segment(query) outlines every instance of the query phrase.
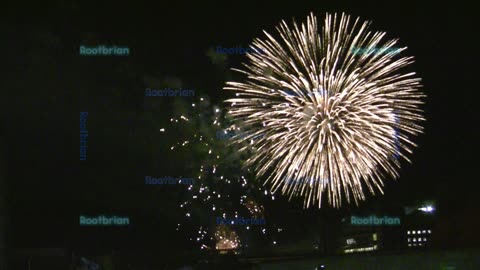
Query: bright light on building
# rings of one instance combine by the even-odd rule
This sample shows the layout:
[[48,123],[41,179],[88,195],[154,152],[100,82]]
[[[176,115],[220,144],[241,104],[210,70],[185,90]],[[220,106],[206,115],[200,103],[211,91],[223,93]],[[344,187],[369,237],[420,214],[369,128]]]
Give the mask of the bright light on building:
[[378,248],[378,246],[376,245],[373,246],[361,248],[357,248],[349,249],[344,250],[344,253],[362,252],[377,250]]
[[422,207],[418,209],[418,210],[429,213],[433,212],[435,209],[431,206],[424,206],[426,207]]

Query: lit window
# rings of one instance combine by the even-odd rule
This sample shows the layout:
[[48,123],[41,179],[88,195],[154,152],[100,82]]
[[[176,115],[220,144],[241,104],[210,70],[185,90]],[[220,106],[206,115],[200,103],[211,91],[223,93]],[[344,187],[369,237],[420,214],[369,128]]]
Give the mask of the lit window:
[[372,236],[374,241],[377,241],[377,235],[375,232]]
[[413,246],[411,245],[413,244],[408,244],[409,247]]
[[416,242],[416,238],[413,238],[413,242]]
[[421,242],[423,240],[420,238],[418,238],[418,241]]
[[431,230],[428,230],[428,233],[431,234]]
[[421,234],[421,231],[419,230],[418,229],[417,234]]
[[411,238],[408,238],[408,242],[412,241],[411,240]]
[[422,233],[425,234],[426,232],[426,230],[423,230]]
[[427,239],[425,238],[423,238],[423,241],[427,241]]
[[420,242],[419,246],[423,246],[422,242],[421,244]]
[[412,232],[408,231],[407,230],[407,234],[410,234]]

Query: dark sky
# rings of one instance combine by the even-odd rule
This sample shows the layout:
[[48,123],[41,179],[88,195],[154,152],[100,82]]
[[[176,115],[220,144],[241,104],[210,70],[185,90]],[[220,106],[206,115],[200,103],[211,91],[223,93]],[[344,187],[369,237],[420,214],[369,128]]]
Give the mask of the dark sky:
[[[479,93],[475,83],[478,57],[477,40],[472,7],[460,6],[457,2],[428,4],[400,1],[383,1],[379,3],[324,1],[273,1],[269,3],[223,2],[216,4],[157,1],[155,5],[131,3],[88,4],[77,0],[65,4],[9,9],[8,22],[2,23],[4,79],[2,83],[4,131],[8,141],[8,165],[9,199],[18,213],[48,213],[52,216],[59,212],[77,214],[76,206],[84,211],[95,206],[79,206],[88,190],[93,190],[90,195],[124,203],[119,205],[105,203],[106,210],[131,211],[139,205],[125,203],[137,197],[119,199],[107,192],[96,191],[102,179],[125,174],[140,175],[152,164],[135,156],[135,146],[132,142],[116,140],[116,134],[125,131],[115,118],[105,122],[92,120],[92,127],[105,128],[113,136],[98,139],[98,148],[92,140],[89,164],[80,166],[78,162],[78,111],[98,112],[106,120],[119,108],[102,107],[98,100],[120,92],[119,102],[129,108],[139,106],[147,77],[166,76],[181,78],[185,88],[195,88],[219,104],[226,96],[221,90],[225,79],[205,54],[208,49],[220,45],[224,47],[246,46],[264,30],[273,33],[281,19],[303,21],[311,11],[320,18],[326,12],[343,12],[373,21],[372,29],[386,31],[389,38],[399,38],[401,46],[408,46],[408,53],[415,56],[416,62],[411,68],[423,79],[424,90],[427,96],[424,108],[427,120],[425,134],[415,139],[419,146],[412,157],[413,164],[403,164],[400,182],[387,185],[385,201],[392,203],[406,203],[427,198],[437,199],[444,209],[455,212],[467,205],[471,207],[477,206],[477,156],[479,131],[477,126]],[[128,58],[95,60],[78,57],[79,45],[90,44],[112,44],[130,47],[132,53]],[[231,56],[227,62],[227,68],[238,67],[245,59],[241,56]],[[111,181],[126,189],[133,187],[117,178]],[[165,103],[165,115],[170,105]]]

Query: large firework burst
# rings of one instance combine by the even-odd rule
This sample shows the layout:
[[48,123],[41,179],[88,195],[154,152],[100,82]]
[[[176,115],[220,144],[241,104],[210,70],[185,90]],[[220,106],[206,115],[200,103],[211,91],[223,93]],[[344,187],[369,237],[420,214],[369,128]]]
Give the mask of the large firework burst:
[[383,181],[387,177],[397,178],[400,161],[396,158],[401,157],[410,162],[406,155],[416,146],[409,138],[420,133],[424,130],[419,124],[424,120],[420,106],[424,95],[421,91],[420,79],[415,77],[415,73],[405,73],[403,69],[414,62],[412,57],[400,56],[405,49],[395,47],[397,40],[384,41],[385,32],[369,32],[370,21],[361,23],[358,18],[353,21],[348,15],[326,15],[325,22],[319,33],[316,18],[312,13],[300,29],[294,21],[293,30],[283,21],[277,29],[281,38],[277,40],[265,31],[266,40],[255,39],[252,46],[263,50],[265,54],[247,54],[249,62],[244,65],[247,70],[233,69],[249,76],[244,82],[228,82],[224,89],[236,91],[236,97],[226,101],[232,106],[229,112],[240,124],[248,136],[238,139],[239,143],[248,139],[256,150],[245,165],[257,165],[257,176],[268,175],[265,184],[272,183],[272,191],[280,189],[285,195],[305,197],[305,207],[315,204],[321,207],[323,193],[333,207],[340,207],[344,196],[348,203],[364,200],[366,188],[374,195],[377,189],[382,193]]

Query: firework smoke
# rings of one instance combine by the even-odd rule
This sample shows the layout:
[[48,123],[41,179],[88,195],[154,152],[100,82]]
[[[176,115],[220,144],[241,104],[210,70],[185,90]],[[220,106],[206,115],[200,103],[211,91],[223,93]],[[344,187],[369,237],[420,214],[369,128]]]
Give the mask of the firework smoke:
[[397,178],[400,165],[399,157],[411,162],[406,155],[416,146],[409,138],[423,132],[419,122],[424,120],[420,106],[424,95],[421,91],[420,79],[415,77],[415,73],[404,73],[404,68],[413,63],[413,57],[401,57],[402,52],[407,48],[395,48],[397,40],[383,41],[386,33],[369,31],[370,22],[361,23],[358,18],[352,23],[349,15],[326,15],[325,22],[319,33],[316,18],[312,13],[307,19],[307,24],[299,27],[295,22],[291,30],[284,20],[277,29],[280,35],[278,40],[265,31],[266,40],[255,39],[252,47],[262,49],[266,54],[247,54],[249,62],[245,64],[246,70],[233,69],[248,76],[244,82],[227,82],[226,90],[235,91],[236,97],[225,101],[231,105],[229,113],[242,127],[247,135],[236,140],[240,143],[248,140],[255,150],[245,165],[256,165],[258,177],[268,175],[265,184],[271,183],[273,192],[279,189],[291,198],[297,196],[305,198],[305,207],[316,204],[321,208],[322,194],[333,207],[340,207],[345,196],[347,203],[364,201],[367,188],[373,195],[377,190],[382,193],[384,178]]

